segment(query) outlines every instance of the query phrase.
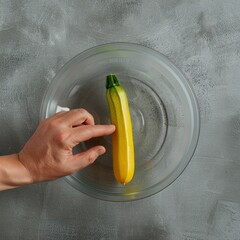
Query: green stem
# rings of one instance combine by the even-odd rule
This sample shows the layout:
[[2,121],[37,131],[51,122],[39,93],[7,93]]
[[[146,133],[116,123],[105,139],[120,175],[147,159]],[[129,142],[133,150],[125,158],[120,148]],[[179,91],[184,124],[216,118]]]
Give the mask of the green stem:
[[115,74],[109,74],[106,78],[106,88],[108,89],[115,86],[120,86],[120,84]]

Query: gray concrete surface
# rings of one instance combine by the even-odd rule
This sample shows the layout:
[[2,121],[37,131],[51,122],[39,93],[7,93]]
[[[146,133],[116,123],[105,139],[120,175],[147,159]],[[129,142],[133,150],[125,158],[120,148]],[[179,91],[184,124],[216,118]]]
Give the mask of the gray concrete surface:
[[120,41],[135,42],[153,48],[164,54],[181,69],[193,86],[199,102],[201,114],[201,133],[198,146],[193,159],[184,172],[175,182],[161,192],[149,198],[135,202],[121,203],[105,202],[88,197],[72,188],[62,179],[52,182],[39,184],[0,193],[0,240],[65,239],[97,239],[101,240],[124,239],[209,240],[240,240],[240,234],[240,96],[240,0],[202,0],[198,1],[178,0],[119,0],[84,1],[74,0],[0,0],[0,155],[16,152],[21,148],[37,126],[41,101],[45,90],[53,77],[63,64],[75,55],[88,48],[103,43]]

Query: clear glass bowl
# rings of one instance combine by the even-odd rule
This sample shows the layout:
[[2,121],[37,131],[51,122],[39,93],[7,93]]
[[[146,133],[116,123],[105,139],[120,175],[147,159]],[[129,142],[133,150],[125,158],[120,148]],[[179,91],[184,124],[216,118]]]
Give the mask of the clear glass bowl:
[[81,107],[87,109],[94,117],[97,124],[110,124],[109,113],[106,99],[105,78],[111,72],[117,75],[128,96],[132,120],[135,145],[136,165],[134,178],[130,183],[124,186],[118,184],[114,178],[112,167],[111,137],[98,138],[82,143],[74,149],[75,152],[82,151],[96,144],[103,144],[108,152],[102,156],[92,165],[66,178],[67,182],[80,191],[96,198],[113,201],[127,201],[140,199],[156,193],[163,189],[175,180],[183,171],[191,159],[198,141],[199,131],[199,112],[197,102],[192,89],[183,74],[163,55],[151,49],[136,44],[124,43],[111,43],[92,48],[81,53],[68,62],[59,72],[52,81],[43,100],[41,110],[41,118],[46,118],[54,114],[60,106],[72,109]]

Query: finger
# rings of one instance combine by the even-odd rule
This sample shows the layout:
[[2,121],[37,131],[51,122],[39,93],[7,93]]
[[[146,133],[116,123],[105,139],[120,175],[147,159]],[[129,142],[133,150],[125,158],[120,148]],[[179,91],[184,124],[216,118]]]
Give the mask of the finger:
[[77,171],[86,167],[91,164],[101,155],[105,153],[106,149],[102,146],[97,146],[93,147],[84,152],[79,153],[74,155],[72,163],[75,170]]
[[92,115],[87,111],[85,109],[79,108],[81,109],[76,109],[69,111],[64,115],[62,115],[61,120],[69,126],[74,127],[79,126],[82,124],[90,125],[94,125],[94,119]]
[[81,142],[86,141],[92,138],[97,137],[104,136],[112,134],[115,130],[115,126],[113,125],[83,125],[76,128],[72,129],[73,133],[71,135],[70,141],[71,141],[70,145],[73,147]]

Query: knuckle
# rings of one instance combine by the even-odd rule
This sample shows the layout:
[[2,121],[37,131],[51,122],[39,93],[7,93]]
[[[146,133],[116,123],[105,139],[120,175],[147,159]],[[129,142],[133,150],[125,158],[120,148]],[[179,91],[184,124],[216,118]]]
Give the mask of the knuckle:
[[58,132],[57,130],[53,137],[53,141],[59,145],[65,145],[66,140],[68,137],[68,133],[63,130],[59,129]]
[[86,115],[92,117],[92,116],[87,110],[83,108],[81,108],[73,110],[76,111],[77,114],[82,115]]
[[89,118],[90,118],[93,123],[94,123],[94,117],[90,114]]
[[88,114],[87,110],[83,109],[85,108],[82,108],[78,109],[79,113],[84,114]]
[[49,130],[53,130],[53,129],[57,128],[58,124],[59,125],[56,121],[52,121],[48,123],[48,128]]

